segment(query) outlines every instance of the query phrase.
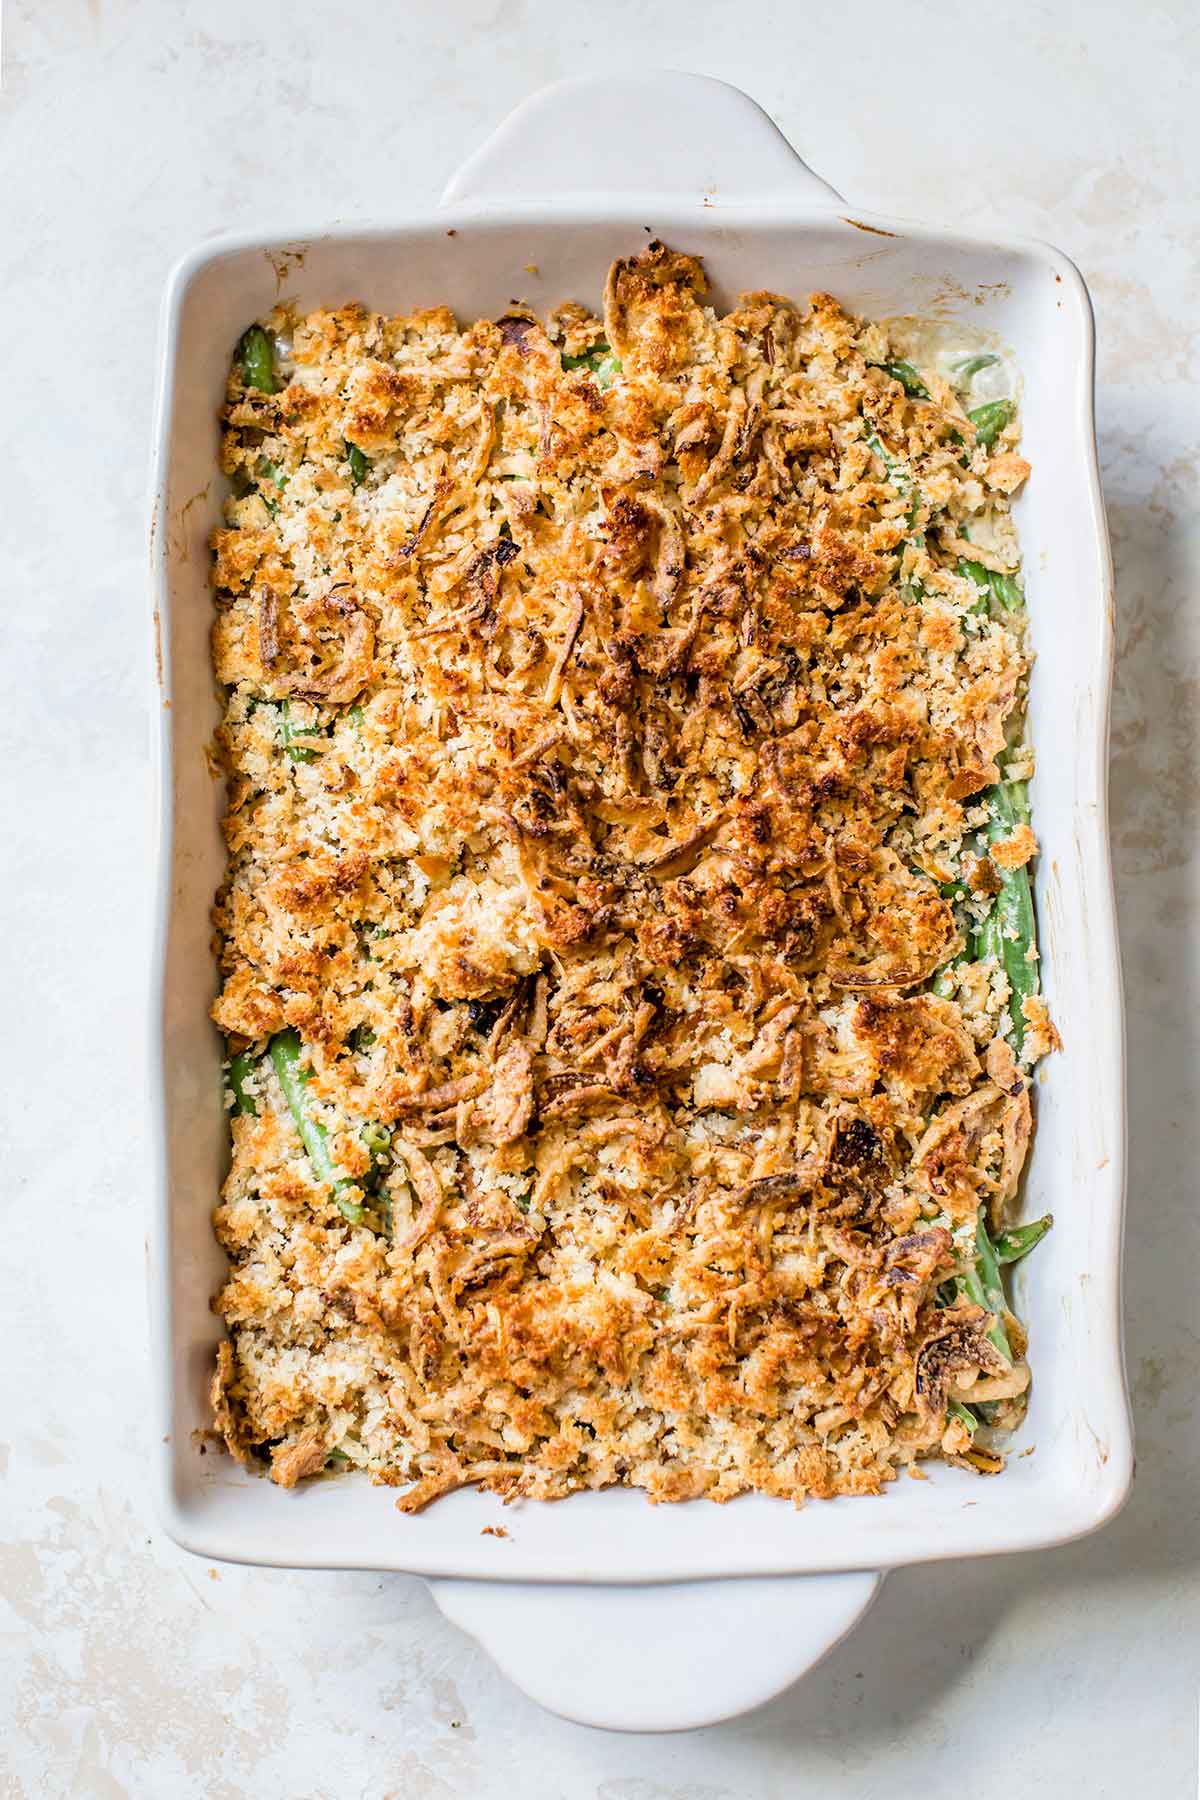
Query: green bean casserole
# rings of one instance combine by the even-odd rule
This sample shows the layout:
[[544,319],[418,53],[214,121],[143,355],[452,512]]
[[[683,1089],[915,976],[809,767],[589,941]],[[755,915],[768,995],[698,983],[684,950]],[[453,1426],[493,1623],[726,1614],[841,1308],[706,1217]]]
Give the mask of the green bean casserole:
[[655,243],[611,268],[600,316],[569,302],[543,320],[523,305],[464,329],[444,307],[392,318],[353,305],[301,314],[282,304],[239,342],[222,415],[225,524],[215,532],[213,660],[225,708],[215,751],[227,781],[227,873],[215,906],[233,1155],[215,1222],[230,1268],[214,1304],[227,1329],[213,1383],[214,1422],[232,1454],[280,1483],[354,1467],[395,1488],[406,1513],[465,1483],[541,1500],[622,1482],[659,1500],[870,1493],[929,1456],[996,1473],[1028,1390],[1027,1342],[1000,1275],[1050,1224],[1017,1222],[1034,1065],[1057,1041],[1040,993],[1029,871],[1026,612],[1010,499],[1029,474],[1004,357],[929,349],[921,334],[852,317],[832,298],[749,293],[720,316],[698,260]]

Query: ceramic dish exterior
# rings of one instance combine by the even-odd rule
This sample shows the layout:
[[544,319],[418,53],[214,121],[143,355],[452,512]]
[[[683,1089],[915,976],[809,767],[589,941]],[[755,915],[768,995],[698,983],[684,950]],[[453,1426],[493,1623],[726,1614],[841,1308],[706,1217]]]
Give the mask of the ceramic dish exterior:
[[[1101,1525],[1123,1502],[1133,1467],[1118,1304],[1125,1138],[1122,1003],[1107,837],[1106,754],[1112,647],[1111,573],[1093,441],[1093,318],[1082,278],[1059,252],[1029,241],[992,241],[852,211],[802,163],[763,113],[740,92],[704,78],[666,73],[563,83],[530,99],[457,174],[438,213],[383,225],[210,240],[176,267],[165,296],[153,480],[152,568],[160,706],[159,930],[152,1062],[161,1082],[150,1265],[161,1422],[160,1505],[167,1531],[205,1557],[281,1566],[391,1569],[429,1576],[442,1609],[481,1638],[520,1685],[566,1716],[618,1728],[657,1729],[712,1722],[768,1698],[818,1658],[864,1610],[890,1566],[1058,1544]],[[1030,1328],[1035,1379],[1027,1418],[1003,1476],[987,1480],[935,1462],[924,1481],[900,1479],[879,1499],[844,1498],[794,1508],[766,1497],[654,1507],[634,1490],[582,1494],[563,1504],[510,1506],[472,1490],[455,1493],[414,1519],[398,1516],[391,1492],[356,1479],[325,1480],[288,1495],[200,1444],[218,1324],[208,1306],[222,1267],[209,1219],[227,1156],[218,1035],[207,1018],[215,987],[208,912],[222,872],[221,795],[204,758],[217,716],[208,645],[211,605],[207,537],[221,510],[217,418],[232,348],[245,324],[287,294],[301,309],[359,299],[388,312],[445,302],[463,319],[494,315],[516,296],[543,310],[566,296],[595,302],[610,262],[653,237],[702,256],[721,305],[743,288],[767,288],[799,297],[820,287],[865,316],[917,315],[994,333],[1012,351],[1023,381],[1023,448],[1035,472],[1017,506],[1036,662],[1030,690],[1034,822],[1044,849],[1036,877],[1044,987],[1065,1047],[1038,1071],[1036,1138],[1026,1181],[1026,1216],[1053,1210],[1056,1228],[1016,1279],[1017,1309]],[[726,1648],[734,1632],[744,1651],[733,1674]]]

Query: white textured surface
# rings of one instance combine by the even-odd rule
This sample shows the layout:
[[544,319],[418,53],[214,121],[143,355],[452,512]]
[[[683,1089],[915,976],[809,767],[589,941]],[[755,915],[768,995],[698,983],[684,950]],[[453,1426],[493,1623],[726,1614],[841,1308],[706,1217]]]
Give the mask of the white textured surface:
[[[1199,44],[1190,6],[1017,6],[984,35],[955,4],[863,0],[852,14],[746,0],[738,6],[359,0],[353,8],[10,1],[4,20],[0,153],[5,479],[0,731],[5,790],[5,1252],[0,1288],[5,1337],[4,1675],[0,1677],[0,1794],[85,1796],[323,1796],[656,1800],[854,1800],[874,1793],[1181,1796],[1192,1792],[1195,1750],[1197,1425],[1196,988],[1196,599],[1200,584],[1195,74]],[[148,814],[143,504],[156,306],[168,262],[212,230],[328,215],[377,217],[435,196],[451,167],[521,95],[547,79],[636,55],[719,74],[747,88],[852,202],[1051,238],[1082,264],[1099,312],[1101,445],[1117,565],[1119,626],[1112,797],[1129,1005],[1132,1138],[1127,1307],[1141,1473],[1128,1509],[1101,1537],[1056,1553],[897,1574],[858,1632],[800,1687],[751,1718],[684,1739],[613,1739],[541,1716],[406,1580],[207,1569],[163,1543],[145,1504],[143,995]]]

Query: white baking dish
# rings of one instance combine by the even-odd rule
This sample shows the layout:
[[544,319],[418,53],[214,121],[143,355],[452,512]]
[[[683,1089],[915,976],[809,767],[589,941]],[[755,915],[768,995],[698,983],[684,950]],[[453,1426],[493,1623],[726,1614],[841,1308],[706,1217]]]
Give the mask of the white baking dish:
[[[278,1565],[388,1569],[428,1575],[441,1608],[476,1634],[534,1697],[572,1718],[629,1729],[678,1727],[728,1716],[768,1697],[811,1664],[864,1611],[887,1568],[920,1560],[1049,1546],[1096,1528],[1120,1506],[1131,1476],[1131,1441],[1122,1367],[1119,1286],[1124,1154],[1122,1004],[1106,833],[1105,769],[1111,654],[1111,577],[1092,432],[1092,314],[1080,275],[1058,252],[1031,242],[992,242],[878,217],[856,216],[801,163],[764,114],[738,91],[696,76],[660,75],[570,82],[535,95],[457,175],[438,214],[384,225],[210,241],[181,262],[166,293],[154,478],[153,585],[161,648],[160,999],[153,1032],[162,1096],[151,1267],[162,1416],[159,1480],[164,1522],[178,1543],[208,1557]],[[208,1304],[222,1273],[209,1219],[226,1156],[218,1038],[206,1016],[214,988],[208,908],[222,868],[218,791],[204,759],[217,712],[209,666],[208,533],[219,514],[216,417],[232,347],[244,325],[286,293],[304,307],[359,298],[388,311],[447,301],[464,318],[497,314],[511,300],[598,299],[609,262],[653,236],[703,255],[720,299],[757,286],[799,295],[822,287],[868,315],[925,314],[995,331],[1014,352],[1024,380],[1024,437],[1036,473],[1018,507],[1038,661],[1032,687],[1035,823],[1045,849],[1037,879],[1046,990],[1066,1047],[1038,1081],[1038,1127],[1027,1187],[1030,1213],[1053,1209],[1057,1228],[1018,1277],[1019,1306],[1032,1331],[1033,1397],[1016,1456],[996,1481],[933,1465],[926,1481],[901,1480],[883,1497],[791,1506],[763,1498],[653,1508],[638,1492],[615,1491],[505,1509],[493,1497],[460,1491],[414,1519],[397,1514],[391,1493],[350,1477],[285,1493],[200,1447],[217,1326]]]

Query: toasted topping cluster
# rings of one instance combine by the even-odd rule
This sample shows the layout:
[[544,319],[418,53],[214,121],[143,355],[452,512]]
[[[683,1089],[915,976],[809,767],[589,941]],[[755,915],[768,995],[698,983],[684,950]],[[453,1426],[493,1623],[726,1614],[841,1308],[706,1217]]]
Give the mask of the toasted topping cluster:
[[[988,792],[1032,767],[1021,740],[1025,615],[985,600],[990,579],[1019,592],[1008,496],[1026,476],[1011,408],[979,428],[949,375],[897,378],[889,335],[818,294],[804,306],[761,292],[716,315],[699,262],[655,244],[611,269],[601,319],[570,303],[543,322],[522,308],[464,330],[443,308],[391,319],[354,307],[269,318],[230,375],[222,461],[234,492],[213,542],[229,865],[216,910],[223,987],[213,1012],[236,1060],[233,1160],[216,1223],[232,1267],[216,1304],[230,1331],[215,1381],[217,1420],[230,1449],[287,1484],[342,1462],[403,1488],[406,1511],[466,1481],[543,1499],[621,1481],[662,1499],[873,1492],[916,1457],[941,1451],[990,1467],[953,1405],[983,1382],[996,1420],[1012,1422],[1026,1378],[1016,1320],[969,1298],[978,1215],[1004,1225],[1029,1141],[1028,1065],[1054,1040],[1033,972],[1022,1002],[995,941],[976,953],[974,925],[1037,848],[1027,822],[997,838]],[[300,1062],[265,1054],[287,1032]]]

